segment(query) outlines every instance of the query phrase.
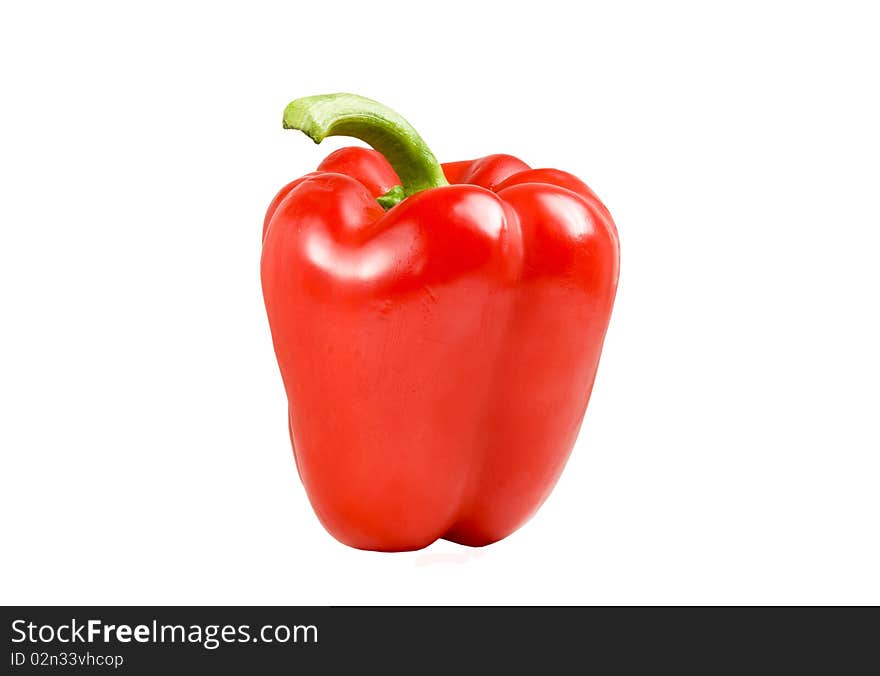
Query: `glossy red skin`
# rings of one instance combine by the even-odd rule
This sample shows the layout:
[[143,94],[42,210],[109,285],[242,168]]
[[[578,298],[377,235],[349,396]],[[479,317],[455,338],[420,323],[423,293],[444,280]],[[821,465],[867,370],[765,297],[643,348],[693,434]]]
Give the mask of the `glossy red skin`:
[[590,189],[574,176],[553,169],[534,169],[505,154],[443,166],[451,186],[420,192],[385,213],[375,199],[400,181],[382,156],[371,149],[345,148],[328,157],[318,170],[286,186],[273,201],[265,218],[262,263],[262,285],[275,348],[289,402],[291,438],[300,475],[319,520],[339,541],[357,548],[388,551],[421,549],[441,537],[468,545],[485,545],[505,537],[525,522],[548,496],[571,453],[589,399],[616,291],[619,262],[618,234],[609,214]]

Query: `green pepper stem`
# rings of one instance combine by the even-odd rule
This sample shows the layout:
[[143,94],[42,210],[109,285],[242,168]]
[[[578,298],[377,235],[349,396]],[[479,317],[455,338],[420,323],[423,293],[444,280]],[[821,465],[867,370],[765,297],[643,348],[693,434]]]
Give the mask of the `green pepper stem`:
[[301,130],[317,144],[329,136],[348,136],[361,139],[384,155],[394,169],[401,181],[404,197],[428,189],[448,185],[441,167],[433,154],[414,128],[402,117],[387,107],[375,101],[353,94],[340,93],[306,97],[295,100],[286,107],[283,118],[283,128]]

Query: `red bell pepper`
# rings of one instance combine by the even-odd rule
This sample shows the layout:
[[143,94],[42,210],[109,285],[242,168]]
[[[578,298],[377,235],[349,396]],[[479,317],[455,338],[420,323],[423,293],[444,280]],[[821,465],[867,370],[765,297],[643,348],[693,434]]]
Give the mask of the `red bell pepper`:
[[469,545],[484,545],[506,537],[530,517],[550,493],[574,445],[591,392],[617,286],[619,263],[618,237],[609,213],[592,191],[574,175],[554,169],[532,169],[509,154],[441,165],[412,127],[396,113],[371,100],[347,93],[297,99],[285,109],[284,127],[303,131],[317,143],[331,134],[358,137],[376,149],[346,147],[331,154],[312,172],[281,189],[265,216],[261,267],[263,292],[274,345],[289,403],[289,428],[298,470],[319,520],[338,540],[357,548],[388,551],[419,549],[441,538]]

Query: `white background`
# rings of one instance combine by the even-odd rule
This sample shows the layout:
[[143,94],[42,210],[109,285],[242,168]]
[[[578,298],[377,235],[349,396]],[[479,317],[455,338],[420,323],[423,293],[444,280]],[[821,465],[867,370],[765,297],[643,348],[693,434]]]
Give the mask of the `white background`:
[[[880,603],[880,434],[878,428],[880,245],[879,22],[871,3],[696,3],[453,2],[287,2],[281,3],[4,3],[0,16],[0,324],[0,520],[0,601],[7,603],[580,603]],[[275,191],[347,141],[333,138],[320,147],[280,126],[282,109],[293,97],[348,90],[381,100],[407,116],[443,161],[504,152],[581,175],[615,215],[623,245],[619,297],[585,425],[562,480],[537,516],[508,540],[477,551],[442,541],[421,552],[393,555],[360,552],[338,544],[318,525],[298,480],[287,436],[285,398],[273,353],[259,285],[260,229],[264,210]]]

